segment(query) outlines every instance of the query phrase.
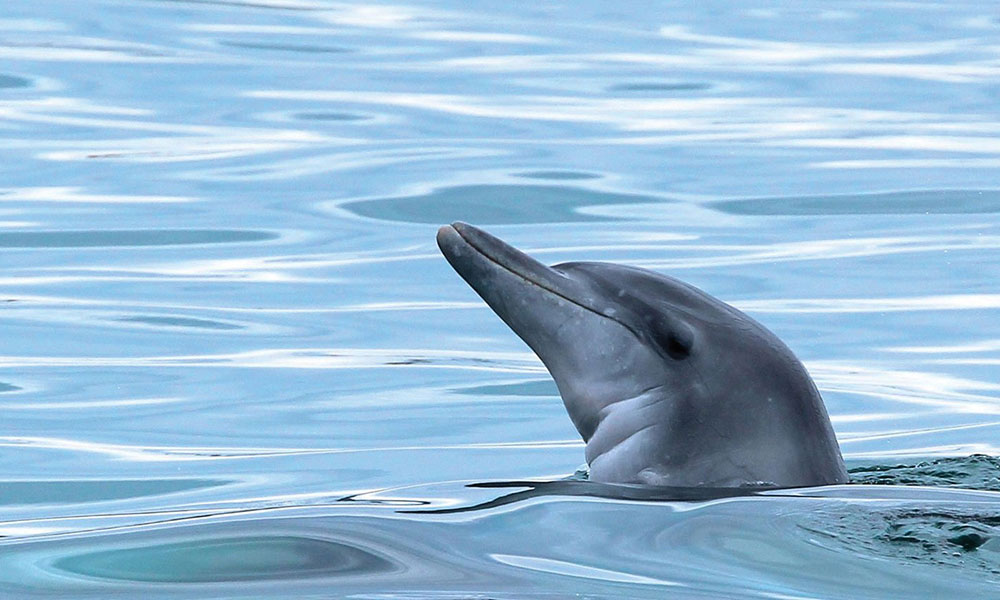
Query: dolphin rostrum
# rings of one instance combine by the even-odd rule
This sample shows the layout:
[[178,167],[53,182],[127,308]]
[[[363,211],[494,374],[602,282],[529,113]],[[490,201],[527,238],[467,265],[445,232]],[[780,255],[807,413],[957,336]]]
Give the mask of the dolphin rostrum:
[[437,242],[446,259],[512,330],[539,356],[555,381],[570,417],[585,442],[591,481],[608,483],[635,483],[662,486],[746,487],[794,487],[846,483],[848,478],[830,420],[817,389],[801,363],[775,335],[742,312],[682,281],[643,269],[599,262],[569,262],[548,267],[482,230],[461,222],[439,228]]

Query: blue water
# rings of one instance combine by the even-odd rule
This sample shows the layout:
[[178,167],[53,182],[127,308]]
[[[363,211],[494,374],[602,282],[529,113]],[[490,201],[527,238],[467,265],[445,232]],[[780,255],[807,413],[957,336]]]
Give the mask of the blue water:
[[[1000,434],[1000,15],[988,2],[610,3],[410,2],[404,5],[300,0],[34,1],[0,6],[0,596],[53,598],[892,598],[989,597],[1000,583],[1000,494],[995,471],[974,454],[998,455]],[[604,259],[674,274],[741,308],[775,331],[803,359],[823,393],[849,467],[864,470],[938,460],[896,486],[854,485],[744,496],[677,499],[615,493],[568,477],[583,463],[583,448],[541,364],[448,267],[433,243],[436,226],[457,219],[477,224],[549,262]],[[976,486],[948,473],[983,468]]]

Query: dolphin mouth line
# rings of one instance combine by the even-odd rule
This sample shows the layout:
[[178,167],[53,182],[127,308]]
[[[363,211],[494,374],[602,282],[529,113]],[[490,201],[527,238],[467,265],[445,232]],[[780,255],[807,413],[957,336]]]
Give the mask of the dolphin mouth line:
[[[621,326],[638,338],[642,338],[632,327],[613,317],[586,305],[562,292],[555,289],[551,285],[547,285],[537,277],[529,273],[525,273],[511,265],[507,264],[496,257],[487,250],[478,245],[471,239],[462,233],[462,227],[457,227],[453,224],[445,226],[457,233],[463,242],[484,258],[501,268],[529,283],[534,285],[547,292],[596,315],[612,321]],[[546,265],[545,267],[554,272],[559,273]],[[525,254],[516,248],[517,253]],[[566,275],[559,274],[562,278]]]

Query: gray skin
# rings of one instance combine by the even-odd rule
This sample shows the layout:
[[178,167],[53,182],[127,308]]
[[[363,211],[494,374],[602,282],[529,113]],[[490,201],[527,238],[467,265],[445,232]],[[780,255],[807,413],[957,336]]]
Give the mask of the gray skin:
[[608,263],[576,262],[547,266],[481,230],[461,222],[440,228],[436,239],[445,258],[511,329],[540,357],[555,381],[571,419],[585,442],[591,481],[689,487],[808,486],[846,483],[848,478],[832,426],[819,393],[802,364],[776,336],[748,316],[688,284],[651,271]]

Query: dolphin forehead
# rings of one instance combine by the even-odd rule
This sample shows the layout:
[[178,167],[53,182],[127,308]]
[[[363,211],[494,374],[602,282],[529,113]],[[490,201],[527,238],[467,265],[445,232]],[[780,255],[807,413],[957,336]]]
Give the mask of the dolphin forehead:
[[745,329],[751,324],[763,331],[767,331],[743,312],[690,284],[664,274],[630,266],[599,262],[568,262],[552,266],[554,269],[574,279],[588,281],[593,289],[598,290],[607,304],[629,309],[623,314],[638,314],[651,311],[668,311],[678,318],[689,319],[704,323],[723,324],[729,326],[738,325]]

